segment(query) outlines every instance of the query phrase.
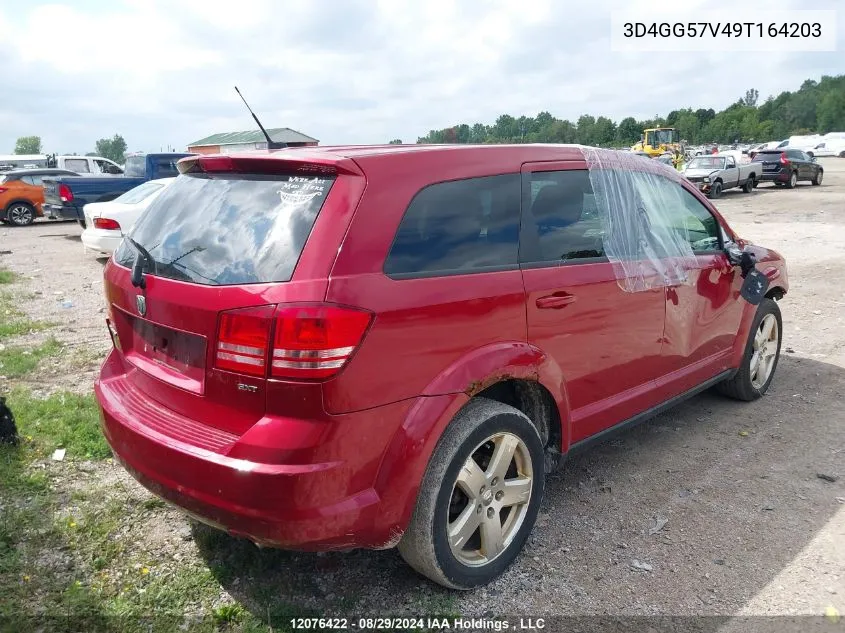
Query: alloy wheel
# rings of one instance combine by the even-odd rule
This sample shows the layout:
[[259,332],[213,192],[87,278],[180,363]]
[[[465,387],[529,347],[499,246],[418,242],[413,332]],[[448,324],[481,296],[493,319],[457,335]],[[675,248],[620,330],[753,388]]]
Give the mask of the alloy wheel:
[[754,338],[752,356],[750,360],[750,370],[751,382],[754,388],[759,390],[764,386],[770,377],[775,364],[779,341],[779,329],[775,315],[767,314],[761,321]]
[[31,224],[33,220],[33,213],[31,208],[25,205],[13,205],[8,211],[8,218],[11,223],[20,226]]
[[469,566],[481,566],[490,563],[508,548],[525,520],[531,495],[534,474],[531,456],[526,444],[514,434],[503,432],[490,437],[476,447],[464,463],[453,486],[447,517],[447,535],[452,554],[462,563]]

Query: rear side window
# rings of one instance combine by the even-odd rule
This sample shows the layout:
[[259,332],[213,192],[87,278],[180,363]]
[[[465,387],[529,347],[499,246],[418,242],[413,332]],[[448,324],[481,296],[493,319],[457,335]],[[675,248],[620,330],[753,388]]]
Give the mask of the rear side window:
[[406,277],[482,272],[517,266],[518,255],[520,200],[520,181],[518,173],[439,183],[426,187],[414,197],[399,226],[384,266],[384,272],[389,276]]
[[90,170],[88,160],[84,158],[74,159],[69,158],[65,160],[65,166],[67,169],[77,173],[90,173]]
[[[285,176],[213,175],[200,174],[180,176],[159,195],[137,222],[129,237],[149,252],[155,262],[154,275],[206,285],[225,285],[289,281],[318,214],[334,182],[334,178]],[[128,239],[124,241],[114,256],[120,265],[131,267],[138,252]]]

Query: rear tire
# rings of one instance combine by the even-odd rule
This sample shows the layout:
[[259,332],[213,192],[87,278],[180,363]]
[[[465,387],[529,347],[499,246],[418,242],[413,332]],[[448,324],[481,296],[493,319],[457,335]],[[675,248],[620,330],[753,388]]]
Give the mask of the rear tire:
[[35,209],[27,203],[19,202],[15,202],[8,206],[6,210],[6,218],[8,223],[17,226],[27,226],[33,223],[36,215]]
[[437,445],[421,484],[413,517],[398,546],[399,552],[405,561],[419,573],[446,587],[465,590],[489,583],[502,573],[517,557],[534,525],[544,491],[544,449],[538,430],[527,416],[513,407],[485,398],[475,398],[464,407],[447,428]]
[[752,401],[761,397],[768,389],[775,374],[779,358],[782,339],[782,321],[779,307],[774,300],[766,298],[759,305],[753,320],[745,350],[739,369],[733,377],[717,385],[716,389],[722,394],[737,400]]
[[823,170],[819,169],[821,170],[818,170],[814,177],[812,181],[812,185],[817,186],[821,185],[823,178]]
[[756,187],[756,182],[754,177],[752,174],[746,181],[743,187],[743,191],[746,193],[752,193],[754,188]]
[[796,172],[792,172],[790,176],[789,180],[786,184],[787,189],[792,189],[796,187],[798,181]]

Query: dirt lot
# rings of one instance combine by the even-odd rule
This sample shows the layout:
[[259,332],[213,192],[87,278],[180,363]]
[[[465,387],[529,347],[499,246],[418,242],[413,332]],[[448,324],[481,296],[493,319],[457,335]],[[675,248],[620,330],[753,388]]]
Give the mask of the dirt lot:
[[[44,480],[39,492],[0,502],[0,511],[25,513],[36,499],[46,499],[36,536],[28,522],[15,526],[24,544],[14,566],[0,564],[0,593],[18,613],[40,612],[54,603],[69,611],[83,607],[100,618],[181,613],[214,616],[211,625],[261,631],[268,619],[283,630],[289,616],[301,613],[364,613],[496,615],[607,614],[649,615],[820,614],[832,607],[845,614],[845,292],[845,159],[825,159],[825,184],[784,190],[764,184],[752,194],[728,191],[717,205],[740,235],[780,251],[788,260],[792,289],[782,302],[785,337],[778,373],[768,396],[753,404],[739,404],[708,393],[573,460],[549,481],[541,516],[525,551],[508,573],[487,589],[453,595],[412,574],[394,551],[317,555],[264,551],[189,524],[180,514],[157,501],[95,449],[79,455],[69,448],[64,462],[49,460],[50,439],[33,438],[32,461],[21,467],[28,478],[35,472]],[[18,399],[57,397],[89,393],[97,362],[110,346],[103,320],[102,262],[83,252],[77,225],[40,222],[26,229],[0,228],[0,266],[20,274],[9,286],[18,310],[34,320],[53,324],[38,331],[1,340],[0,345],[41,348],[54,336],[59,352],[43,354],[36,369],[18,378],[0,378],[0,393],[14,389]],[[90,399],[73,405],[90,417]],[[648,564],[650,571],[633,569],[633,560]]]

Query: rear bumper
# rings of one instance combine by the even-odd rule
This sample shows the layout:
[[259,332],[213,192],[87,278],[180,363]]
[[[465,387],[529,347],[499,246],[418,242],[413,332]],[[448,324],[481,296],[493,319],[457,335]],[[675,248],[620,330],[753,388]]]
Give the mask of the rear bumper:
[[51,219],[62,220],[79,220],[80,215],[76,207],[62,205],[44,204],[42,208],[45,215]]
[[791,172],[790,168],[782,168],[776,172],[762,172],[758,180],[761,181],[765,181],[788,182]]
[[86,248],[93,251],[110,254],[114,252],[121,243],[123,236],[118,230],[113,230],[95,229],[90,227],[83,230],[81,237],[81,241]]
[[[111,351],[94,386],[100,408],[102,430],[117,459],[144,487],[204,522],[236,536],[245,537],[261,545],[311,551],[357,548],[380,548],[396,544],[391,537],[397,533],[396,512],[387,512],[374,486],[383,447],[370,436],[370,444],[376,444],[377,459],[351,440],[350,429],[366,434],[374,423],[388,430],[390,417],[401,420],[410,404],[397,403],[372,410],[341,416],[326,425],[341,424],[344,430],[336,434],[325,432],[326,442],[335,441],[338,451],[352,451],[348,459],[298,460],[293,463],[267,463],[229,456],[242,453],[252,429],[242,437],[212,428],[179,415],[138,391],[126,376],[135,369],[127,369],[118,352]],[[300,421],[266,416],[257,426],[264,435],[273,427],[282,436]],[[321,444],[319,452],[325,457],[335,451]]]

